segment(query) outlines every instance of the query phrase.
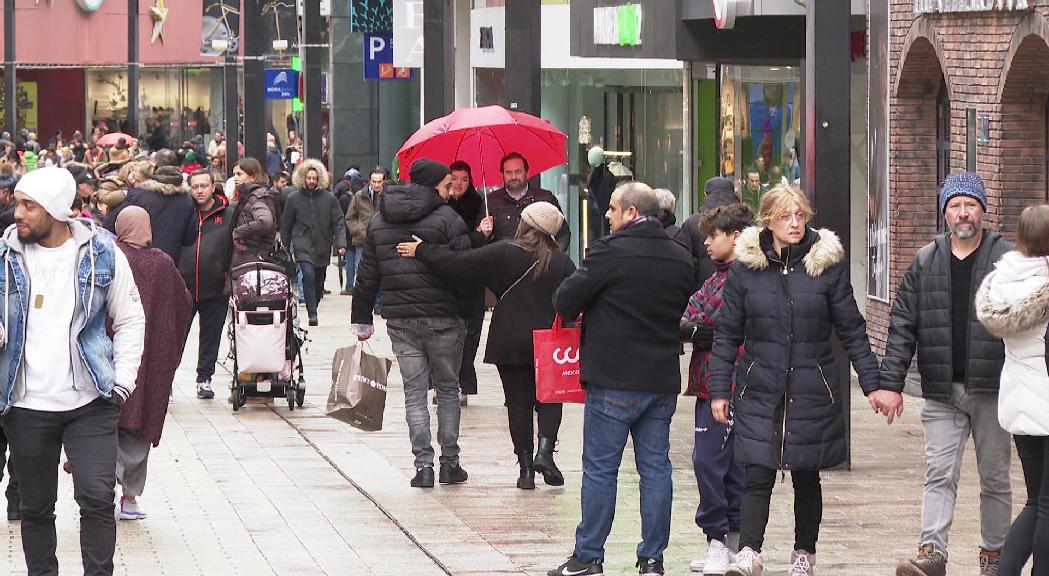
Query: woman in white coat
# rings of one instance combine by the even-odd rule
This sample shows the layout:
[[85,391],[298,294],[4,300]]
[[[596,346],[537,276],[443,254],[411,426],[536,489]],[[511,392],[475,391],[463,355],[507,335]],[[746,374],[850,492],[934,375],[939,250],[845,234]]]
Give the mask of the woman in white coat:
[[976,296],[976,312],[981,323],[993,334],[1003,338],[1006,349],[999,396],[999,420],[1002,427],[1013,435],[1024,473],[1028,496],[1025,506],[1012,525],[1002,552],[999,569],[1000,576],[1018,576],[1033,552],[1033,576],[1049,576],[1049,380],[1047,336],[1049,325],[1049,204],[1027,207],[1020,216],[1018,231],[1018,250],[1006,253],[997,265],[997,269],[986,276]]

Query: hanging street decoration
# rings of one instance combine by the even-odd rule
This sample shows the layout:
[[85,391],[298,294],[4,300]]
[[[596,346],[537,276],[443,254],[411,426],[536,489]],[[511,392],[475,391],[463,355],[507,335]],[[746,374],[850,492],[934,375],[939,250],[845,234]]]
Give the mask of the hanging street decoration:
[[[86,11],[93,12],[99,10],[103,4],[103,0],[76,0],[77,5],[82,9]],[[51,0],[49,0],[49,4],[51,4]],[[39,4],[39,0],[38,0],[37,4]]]
[[156,0],[155,5],[150,8],[150,13],[153,23],[153,29],[150,44],[154,44],[159,39],[164,44],[163,34],[166,21],[170,10],[165,5],[163,0]]

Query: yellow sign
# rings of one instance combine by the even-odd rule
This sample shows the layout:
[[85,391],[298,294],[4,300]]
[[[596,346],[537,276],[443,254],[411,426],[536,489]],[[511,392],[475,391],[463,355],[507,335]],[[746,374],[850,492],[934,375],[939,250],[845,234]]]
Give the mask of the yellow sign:
[[[31,131],[38,131],[38,112],[39,108],[38,93],[38,86],[37,82],[17,82],[17,89],[16,100],[18,115],[17,125],[19,129],[25,128]],[[0,105],[0,126],[4,121],[4,108]]]

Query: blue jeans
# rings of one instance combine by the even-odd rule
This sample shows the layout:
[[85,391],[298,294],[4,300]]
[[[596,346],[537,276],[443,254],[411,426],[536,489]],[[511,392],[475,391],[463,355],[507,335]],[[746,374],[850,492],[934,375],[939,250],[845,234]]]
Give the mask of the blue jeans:
[[360,260],[363,255],[364,247],[350,245],[347,249],[344,258],[345,291],[350,291],[354,287],[356,270]]
[[317,314],[317,308],[320,301],[323,297],[324,284],[326,279],[326,266],[314,266],[311,262],[297,262],[298,269],[302,278],[303,295],[309,317],[315,317]]
[[671,419],[676,409],[677,395],[608,389],[589,385],[584,412],[583,451],[583,474],[581,494],[582,519],[576,530],[575,557],[584,562],[604,559],[604,545],[611,529],[615,511],[618,473],[628,435],[632,436],[636,463],[640,478],[640,503],[642,540],[637,547],[637,557],[661,560],[669,539],[673,496],[672,467],[669,457]]

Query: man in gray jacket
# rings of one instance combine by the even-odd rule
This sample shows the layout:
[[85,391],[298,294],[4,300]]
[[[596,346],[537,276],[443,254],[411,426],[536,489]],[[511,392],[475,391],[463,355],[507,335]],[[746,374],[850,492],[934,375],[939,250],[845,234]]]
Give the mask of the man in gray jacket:
[[1011,490],[1009,476],[1011,448],[1009,435],[999,425],[997,414],[999,382],[1004,359],[1004,342],[988,333],[974,313],[975,290],[1002,255],[1015,247],[996,232],[983,229],[982,220],[987,203],[983,182],[976,173],[956,173],[947,177],[940,192],[940,209],[949,230],[919,250],[900,283],[892,308],[886,351],[882,366],[882,388],[901,390],[915,351],[925,401],[921,416],[926,438],[927,476],[924,491],[918,556],[897,565],[897,576],[944,576],[946,572],[948,534],[952,524],[963,453],[970,434],[974,440],[981,487],[981,576],[997,575],[998,558],[1011,521]]
[[346,238],[342,211],[337,199],[328,189],[329,179],[327,171],[319,161],[308,158],[298,166],[293,175],[293,184],[298,188],[289,197],[283,211],[280,233],[283,241],[290,242],[302,277],[304,294],[310,326],[316,326],[318,322],[317,307],[323,296],[327,268],[331,260],[333,240],[340,256],[346,253]]

